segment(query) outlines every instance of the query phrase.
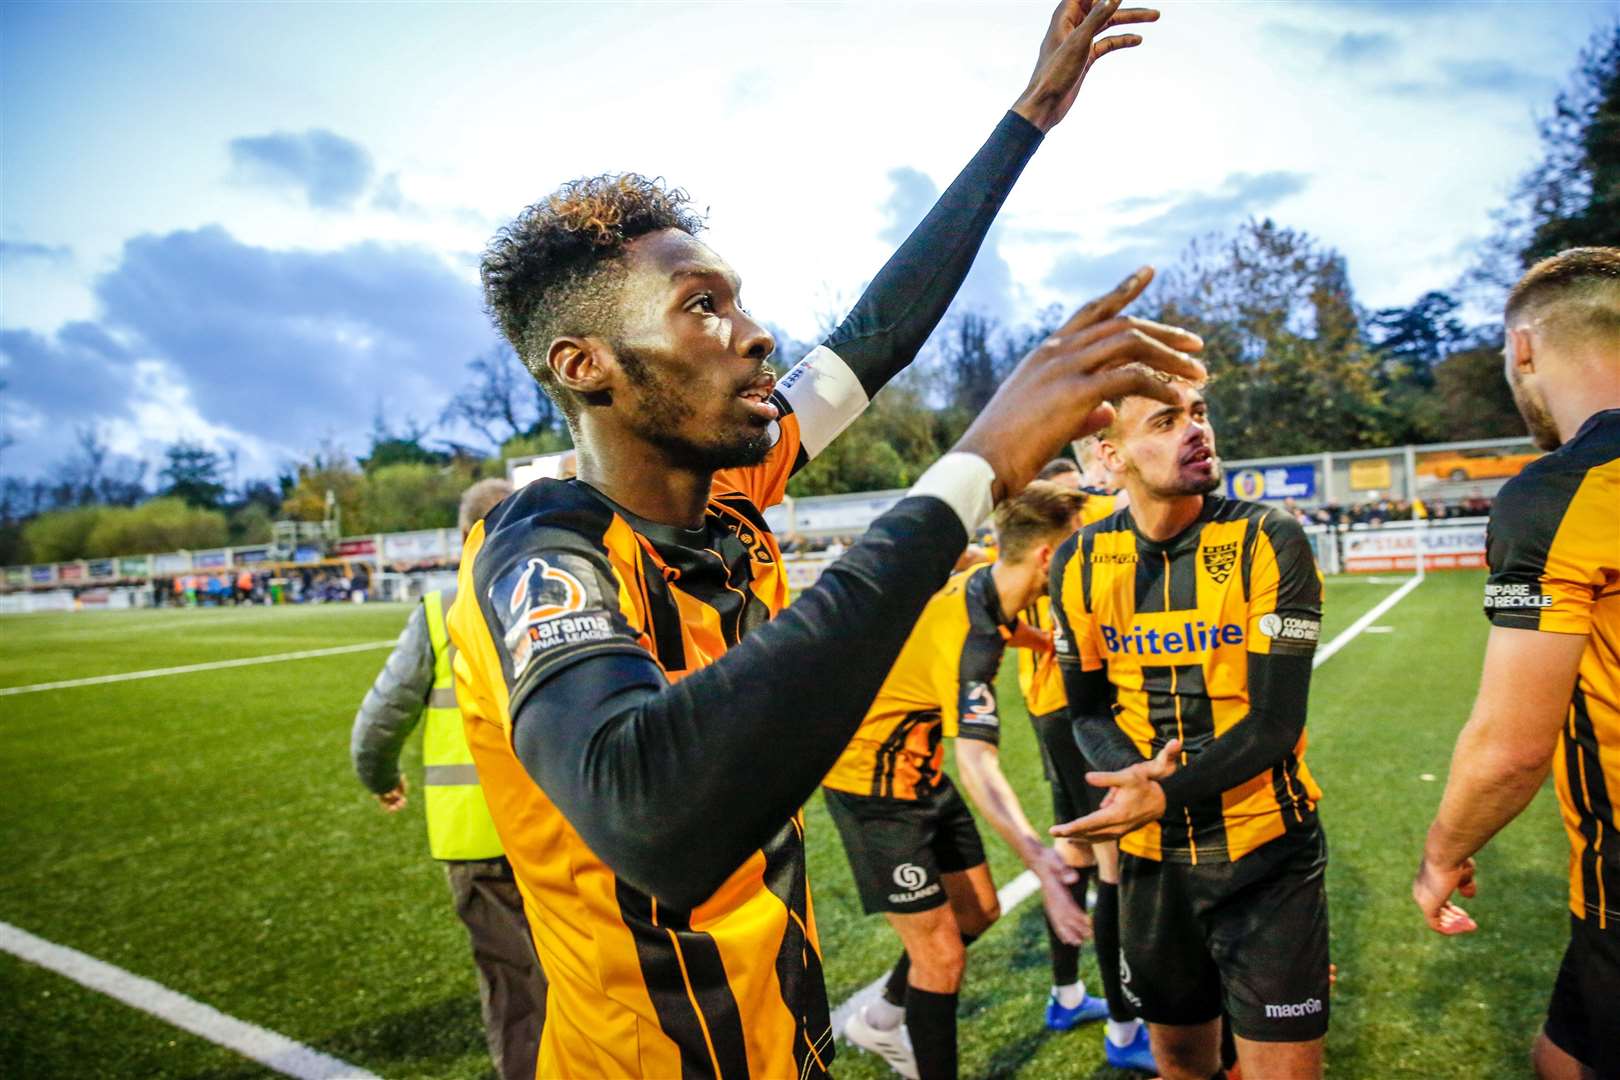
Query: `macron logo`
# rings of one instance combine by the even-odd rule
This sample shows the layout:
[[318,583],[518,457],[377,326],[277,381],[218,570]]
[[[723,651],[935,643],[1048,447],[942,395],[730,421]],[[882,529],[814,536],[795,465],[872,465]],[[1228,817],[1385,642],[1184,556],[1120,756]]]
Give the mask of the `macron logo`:
[[1172,655],[1210,651],[1223,645],[1236,646],[1244,643],[1244,627],[1239,624],[1210,625],[1201,620],[1187,623],[1179,630],[1162,631],[1157,629],[1142,630],[1134,627],[1123,631],[1105,624],[1099,627],[1107,652],[1114,654],[1145,656]]
[[1317,1014],[1323,1012],[1323,1004],[1321,1000],[1313,997],[1302,1002],[1287,1004],[1265,1004],[1265,1014],[1267,1018],[1294,1018]]

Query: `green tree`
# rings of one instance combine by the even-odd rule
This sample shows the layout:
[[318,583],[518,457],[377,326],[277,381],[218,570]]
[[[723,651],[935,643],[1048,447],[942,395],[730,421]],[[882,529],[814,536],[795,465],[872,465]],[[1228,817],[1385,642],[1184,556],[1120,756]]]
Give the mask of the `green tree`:
[[1377,377],[1378,358],[1366,345],[1343,257],[1303,232],[1252,219],[1228,237],[1211,237],[1195,242],[1155,287],[1146,309],[1156,318],[1198,331],[1206,340],[1204,359],[1213,377],[1207,393],[1225,457],[1242,458],[1311,452],[1323,449],[1388,445],[1392,430],[1400,427]]
[[296,466],[292,487],[282,502],[282,516],[292,520],[318,522],[326,520],[329,494],[339,514],[342,533],[351,535],[371,531],[363,511],[365,478],[351,457],[337,444],[326,443],[306,461]]
[[215,548],[223,546],[230,540],[226,515],[221,511],[188,505],[182,498],[167,496],[153,499],[134,508],[109,508],[101,514],[88,541],[93,557]]
[[68,561],[92,556],[91,538],[99,520],[106,511],[99,507],[87,506],[47,511],[36,516],[22,526],[22,534],[31,560],[40,563]]
[[1440,414],[1441,438],[1447,440],[1517,437],[1526,435],[1526,427],[1514,403],[1503,370],[1504,361],[1500,347],[1480,346],[1453,354],[1435,366],[1435,390],[1432,400]]
[[937,437],[938,416],[924,401],[918,377],[903,377],[879,393],[864,414],[789,482],[789,493],[796,497],[901,488],[908,486],[944,451]]
[[360,499],[361,514],[367,532],[386,532],[455,526],[461,491],[466,485],[462,476],[450,468],[418,462],[409,462],[380,467],[367,475]]
[[1610,27],[1596,34],[1582,53],[1572,84],[1557,96],[1552,114],[1539,126],[1546,159],[1522,180],[1518,195],[1528,205],[1530,235],[1519,256],[1525,266],[1565,249],[1578,246],[1620,246],[1620,23],[1619,19]]
[[186,440],[181,440],[165,448],[165,462],[158,476],[163,482],[162,495],[178,497],[191,506],[213,508],[219,505],[225,494],[224,461],[219,454],[199,444]]
[[272,539],[274,517],[262,503],[257,501],[248,501],[234,508],[228,516],[228,540],[232,545],[266,543]]

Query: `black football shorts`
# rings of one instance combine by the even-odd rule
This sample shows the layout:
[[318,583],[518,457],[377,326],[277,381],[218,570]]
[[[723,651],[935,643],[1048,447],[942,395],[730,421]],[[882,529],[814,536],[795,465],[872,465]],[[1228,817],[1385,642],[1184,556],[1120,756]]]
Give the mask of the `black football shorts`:
[[1571,938],[1554,986],[1545,1026],[1546,1038],[1603,1078],[1620,1078],[1620,926],[1611,921],[1607,929],[1599,928],[1596,917],[1578,918],[1571,914]]
[[1040,748],[1046,775],[1051,787],[1055,823],[1061,824],[1089,814],[1099,808],[1105,789],[1091,786],[1085,782],[1085,775],[1091,768],[1075,740],[1072,723],[1066,710],[1031,717]]
[[947,776],[929,795],[913,800],[855,795],[824,788],[828,810],[841,836],[865,913],[912,913],[930,910],[948,902],[939,875],[966,870],[985,862],[984,849],[971,812]]
[[1120,897],[1122,990],[1145,1021],[1172,1025],[1197,1025],[1227,1014],[1235,1035],[1258,1042],[1302,1042],[1325,1035],[1329,1018],[1329,948],[1327,900],[1325,890],[1326,844],[1320,828],[1280,836],[1236,861],[1194,864],[1157,861],[1122,853]]

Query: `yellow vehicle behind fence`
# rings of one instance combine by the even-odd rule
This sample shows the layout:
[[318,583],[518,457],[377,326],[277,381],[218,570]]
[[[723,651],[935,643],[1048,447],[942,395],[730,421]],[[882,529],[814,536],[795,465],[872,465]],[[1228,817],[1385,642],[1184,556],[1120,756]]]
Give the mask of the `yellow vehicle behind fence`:
[[1416,473],[1439,480],[1457,482],[1513,477],[1541,455],[1536,452],[1504,453],[1495,449],[1484,448],[1475,450],[1437,452],[1420,458],[1416,466]]

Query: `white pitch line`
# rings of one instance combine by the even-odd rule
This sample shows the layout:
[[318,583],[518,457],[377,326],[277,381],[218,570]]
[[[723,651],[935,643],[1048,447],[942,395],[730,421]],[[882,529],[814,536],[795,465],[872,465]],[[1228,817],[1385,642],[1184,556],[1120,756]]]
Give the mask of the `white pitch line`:
[[1416,588],[1424,579],[1420,576],[1412,576],[1400,587],[1386,597],[1323,647],[1318,650],[1313,660],[1313,669],[1319,667],[1396,605],[1402,599]]
[[[1319,667],[1365,630],[1422,582],[1422,577],[1414,576],[1320,649],[1313,658],[1313,670]],[[882,975],[853,994],[833,1011],[831,1027],[837,1039],[843,1040],[844,1025],[855,1010],[881,991],[890,974],[886,970]],[[998,899],[1003,915],[1039,890],[1038,880],[1031,871],[1025,870],[998,890]]]
[[223,669],[322,657],[376,649],[395,645],[396,639],[377,641],[319,649],[203,663],[11,687],[0,688],[0,697],[59,689],[120,682]]
[[176,991],[65,946],[52,943],[5,922],[0,922],[0,949],[228,1049],[284,1075],[306,1080],[378,1080],[375,1074],[259,1026],[232,1017]]

